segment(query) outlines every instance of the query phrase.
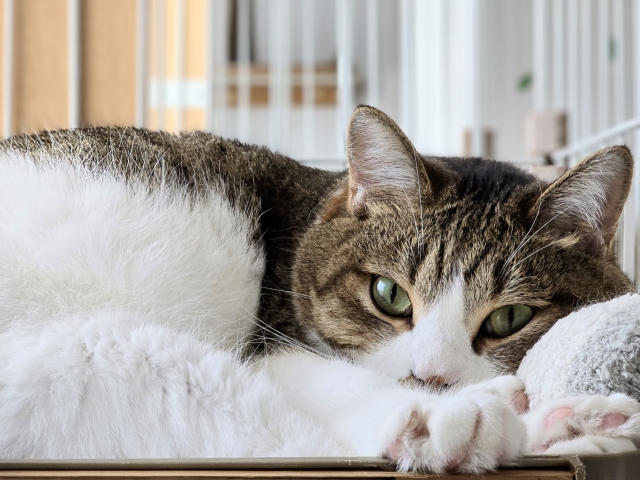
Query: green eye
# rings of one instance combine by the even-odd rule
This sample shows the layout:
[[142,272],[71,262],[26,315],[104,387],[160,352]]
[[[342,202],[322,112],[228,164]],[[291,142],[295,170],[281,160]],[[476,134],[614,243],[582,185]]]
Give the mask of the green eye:
[[374,279],[372,287],[372,296],[378,307],[388,314],[394,316],[401,316],[406,317],[412,315],[412,306],[408,295],[396,282],[391,279],[386,277],[379,276]]
[[522,328],[530,321],[533,316],[533,309],[527,305],[519,304],[506,306],[494,311],[484,323],[484,329],[490,334],[499,337],[504,337],[513,334]]

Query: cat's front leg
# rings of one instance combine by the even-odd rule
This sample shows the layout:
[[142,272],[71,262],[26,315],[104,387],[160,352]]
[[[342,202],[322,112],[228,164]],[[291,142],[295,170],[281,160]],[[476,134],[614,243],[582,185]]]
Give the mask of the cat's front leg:
[[437,395],[398,386],[397,381],[380,375],[376,372],[338,359],[327,359],[304,353],[292,353],[269,358],[269,373],[295,405],[318,419],[335,433],[341,442],[351,447],[349,454],[364,456],[385,456],[397,461],[401,471],[426,470],[438,472],[454,471],[478,473],[493,469],[500,463],[512,460],[522,453],[526,442],[526,430],[524,424],[509,404],[510,399],[523,388],[522,383],[514,378],[489,382],[492,388],[472,388],[448,395]]
[[380,399],[374,399],[366,404],[346,425],[363,454],[384,455],[396,461],[401,470],[427,470],[441,473],[452,471],[467,473],[479,473],[496,468],[498,464],[512,460],[523,452],[526,435],[524,425],[503,397],[485,392],[462,392],[446,397],[407,391],[400,394],[390,392]]
[[523,417],[527,426],[529,439],[527,449],[528,453],[537,454],[570,454],[615,453],[636,450],[636,445],[640,440],[640,403],[620,393],[607,396],[597,395],[571,396],[550,402],[528,413]]

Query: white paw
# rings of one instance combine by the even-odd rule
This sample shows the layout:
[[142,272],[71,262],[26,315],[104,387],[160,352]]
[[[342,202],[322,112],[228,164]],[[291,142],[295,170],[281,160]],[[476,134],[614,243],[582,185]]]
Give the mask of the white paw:
[[[400,471],[427,470],[442,473],[452,471],[468,473],[479,473],[496,468],[499,463],[512,460],[524,451],[526,440],[526,430],[524,424],[504,398],[508,400],[513,393],[504,383],[499,395],[476,389],[466,389],[449,397],[430,397],[428,402],[420,402],[397,409],[388,419],[386,431],[390,433],[382,453],[397,462]],[[511,386],[522,387],[511,381]]]
[[636,450],[634,442],[640,440],[640,403],[622,394],[615,394],[608,396],[594,395],[567,397],[546,404],[523,416],[527,425],[528,433],[527,453],[536,454],[559,454],[614,453]]
[[463,388],[459,393],[473,394],[482,392],[497,396],[501,398],[512,406],[516,413],[525,413],[528,409],[529,403],[528,398],[525,393],[525,385],[520,379],[514,376],[499,376],[486,381]]

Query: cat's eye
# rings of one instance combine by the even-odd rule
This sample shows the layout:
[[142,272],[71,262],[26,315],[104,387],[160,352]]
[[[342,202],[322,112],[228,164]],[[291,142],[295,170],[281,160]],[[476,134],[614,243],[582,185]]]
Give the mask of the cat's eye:
[[493,312],[483,324],[484,331],[492,336],[501,337],[505,337],[513,334],[521,329],[530,321],[533,316],[533,309],[526,305],[520,304],[516,304],[503,307]]
[[379,308],[386,313],[393,316],[409,317],[412,313],[412,306],[408,295],[405,290],[400,287],[395,281],[389,278],[381,276],[374,277],[372,285],[372,296],[374,301]]

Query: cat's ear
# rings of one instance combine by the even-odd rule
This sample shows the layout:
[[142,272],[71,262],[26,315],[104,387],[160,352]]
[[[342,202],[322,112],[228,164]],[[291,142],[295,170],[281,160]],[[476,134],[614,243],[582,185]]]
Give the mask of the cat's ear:
[[377,109],[367,106],[359,106],[351,116],[347,137],[347,156],[349,171],[347,206],[353,213],[358,214],[366,212],[368,204],[375,201],[397,203],[417,200],[424,189],[424,184],[426,177],[423,161],[409,140],[392,119]]
[[537,217],[536,226],[547,226],[564,235],[577,234],[590,252],[600,254],[608,251],[612,245],[619,219],[630,190],[633,171],[633,160],[629,149],[623,146],[617,146],[598,151],[567,172],[544,191],[531,212],[531,216]]

